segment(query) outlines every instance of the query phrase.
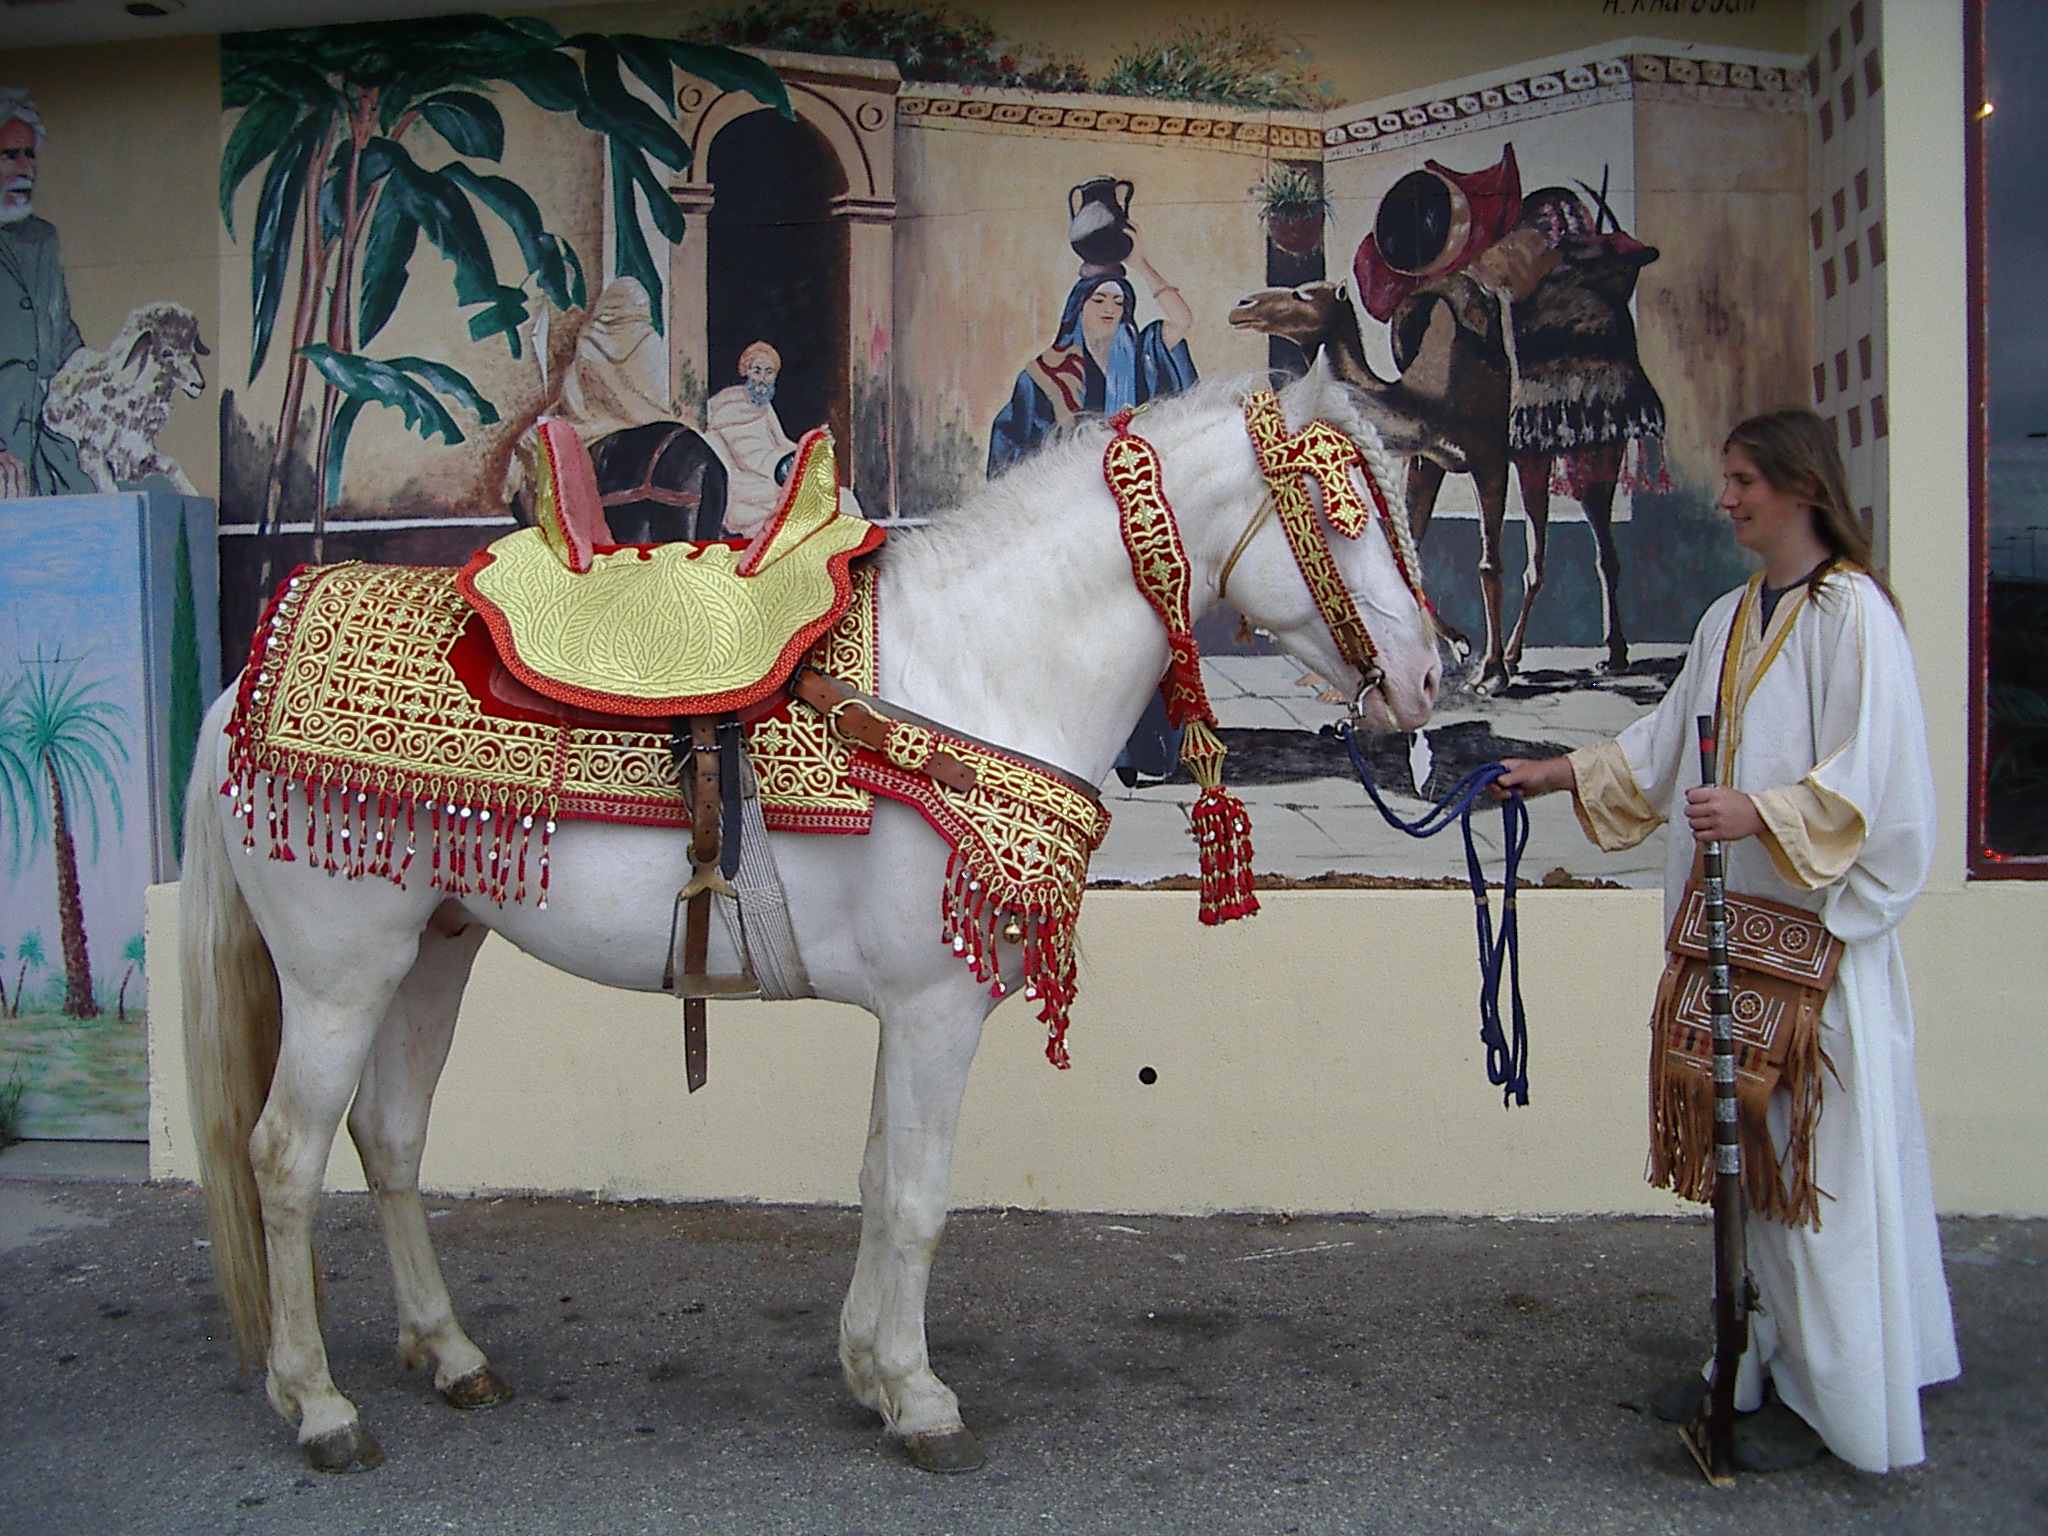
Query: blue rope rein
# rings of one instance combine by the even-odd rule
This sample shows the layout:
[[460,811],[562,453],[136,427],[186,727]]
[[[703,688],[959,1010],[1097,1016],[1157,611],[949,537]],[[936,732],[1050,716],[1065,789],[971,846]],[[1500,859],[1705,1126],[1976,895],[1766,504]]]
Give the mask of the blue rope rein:
[[[1508,771],[1502,762],[1487,763],[1469,772],[1447,794],[1412,822],[1404,819],[1388,806],[1374,782],[1348,721],[1337,726],[1359,780],[1386,823],[1418,840],[1432,837],[1458,820],[1462,831],[1468,879],[1474,897],[1481,986],[1479,991],[1480,1039],[1486,1051],[1488,1081],[1502,1088],[1504,1104],[1528,1105],[1528,1039],[1519,968],[1519,933],[1516,896],[1520,861],[1529,839],[1529,812],[1519,791],[1500,803],[1505,854],[1503,905],[1499,930],[1495,931],[1487,884],[1474,837],[1471,817],[1490,784]],[[1500,993],[1505,980],[1509,997],[1508,1025],[1503,1024]]]

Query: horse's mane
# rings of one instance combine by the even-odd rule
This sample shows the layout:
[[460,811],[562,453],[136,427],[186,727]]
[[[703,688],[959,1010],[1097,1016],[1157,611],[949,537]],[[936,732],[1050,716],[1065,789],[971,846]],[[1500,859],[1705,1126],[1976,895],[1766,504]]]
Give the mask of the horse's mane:
[[[1009,538],[1047,536],[1047,524],[1075,502],[1076,485],[1101,485],[1101,458],[1109,428],[1100,418],[1082,418],[1058,430],[1033,454],[976,489],[957,505],[936,513],[925,527],[894,532],[882,555],[893,575],[938,579],[986,560],[991,546]],[[1210,379],[1145,409],[1136,423],[1147,437],[1170,442],[1191,418],[1213,413],[1223,404],[1236,411],[1251,394],[1270,387],[1278,390],[1296,428],[1313,416],[1328,422],[1357,442],[1393,512],[1391,536],[1411,569],[1420,569],[1408,524],[1403,475],[1384,445],[1359,393],[1334,376],[1320,356],[1308,375],[1297,381],[1265,370]]]
[[[1069,503],[1076,483],[1100,485],[1102,453],[1110,432],[1102,419],[1086,416],[1056,430],[1035,452],[969,493],[961,502],[935,513],[926,527],[893,531],[882,557],[894,574],[932,576],[986,559],[990,542],[1028,529],[1035,538],[1045,536],[1047,522]],[[1282,381],[1264,371],[1205,380],[1144,410],[1137,423],[1146,436],[1170,437],[1186,419],[1228,404],[1234,408],[1259,389],[1278,386]]]

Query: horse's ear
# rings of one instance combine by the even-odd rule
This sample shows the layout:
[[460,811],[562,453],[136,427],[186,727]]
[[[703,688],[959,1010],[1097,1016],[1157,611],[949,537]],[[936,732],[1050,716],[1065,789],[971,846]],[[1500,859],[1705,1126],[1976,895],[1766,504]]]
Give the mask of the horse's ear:
[[1305,373],[1287,392],[1288,414],[1299,424],[1324,417],[1342,386],[1330,367],[1326,348],[1319,348]]

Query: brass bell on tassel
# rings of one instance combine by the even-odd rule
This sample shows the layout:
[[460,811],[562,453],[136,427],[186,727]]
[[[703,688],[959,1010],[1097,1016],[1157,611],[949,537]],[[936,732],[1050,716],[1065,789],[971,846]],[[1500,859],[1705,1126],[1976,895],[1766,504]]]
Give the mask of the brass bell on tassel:
[[1000,936],[1006,943],[1019,944],[1023,942],[1025,935],[1025,925],[1020,917],[1013,915],[1006,919],[1000,930]]

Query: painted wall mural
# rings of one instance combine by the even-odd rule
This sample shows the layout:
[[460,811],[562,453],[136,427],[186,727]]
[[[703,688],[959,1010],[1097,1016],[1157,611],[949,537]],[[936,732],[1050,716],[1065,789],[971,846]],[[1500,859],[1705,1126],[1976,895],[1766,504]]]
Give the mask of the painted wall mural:
[[220,683],[214,612],[214,519],[210,500],[166,494],[122,494],[0,501],[0,927],[0,1133],[31,1138],[147,1139],[146,989],[143,968],[143,903],[147,885],[177,877],[177,833],[200,715]]
[[18,87],[0,87],[0,500],[113,491],[159,477],[179,493],[196,494],[191,478],[155,444],[177,398],[198,398],[207,386],[199,360],[208,353],[191,310],[166,300],[135,308],[102,352],[89,348],[73,319],[57,229],[34,213],[39,153],[47,129],[29,91]]
[[[1809,388],[1804,60],[1634,38],[1368,102],[1339,103],[1279,28],[1197,17],[1144,25],[1097,79],[1056,38],[1027,47],[962,13],[779,0],[696,17],[650,4],[644,32],[564,35],[542,21],[477,17],[224,38],[222,210],[235,255],[223,295],[223,640],[240,647],[272,582],[304,558],[457,562],[528,515],[519,446],[544,411],[574,420],[594,442],[614,536],[628,540],[744,533],[772,506],[777,470],[805,429],[828,423],[841,442],[847,509],[891,523],[938,516],[1070,423],[1193,385],[1323,359],[1420,447],[1405,483],[1434,601],[1458,639],[1455,693],[1427,732],[1377,744],[1381,787],[1414,798],[1502,751],[1575,746],[1617,731],[1662,696],[1699,612],[1743,571],[1714,509],[1721,434],[1743,413],[1802,399]],[[1328,729],[1342,712],[1326,687],[1221,611],[1199,629],[1232,767],[1254,810],[1261,872],[1301,880],[1429,879],[1452,871],[1381,829]],[[1139,732],[1124,763],[1098,877],[1143,884],[1192,872],[1185,784],[1157,733]],[[1571,836],[1534,855],[1560,877],[1654,883],[1659,847],[1601,856]]]

